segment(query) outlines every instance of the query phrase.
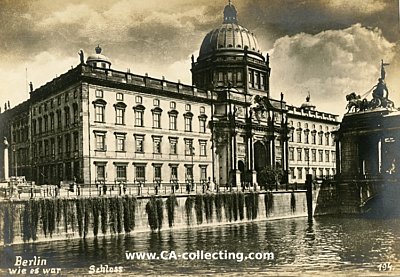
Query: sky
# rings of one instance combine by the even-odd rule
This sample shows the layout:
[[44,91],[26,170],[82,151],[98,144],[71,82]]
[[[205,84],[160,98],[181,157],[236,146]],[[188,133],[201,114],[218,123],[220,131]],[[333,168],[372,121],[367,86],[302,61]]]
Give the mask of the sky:
[[[125,71],[129,68],[132,73],[143,75],[147,73],[151,76],[191,84],[190,61],[191,54],[197,57],[203,39],[207,33],[221,24],[223,20],[223,10],[228,0],[67,0],[31,0],[0,0],[0,106],[3,110],[5,102],[10,101],[12,107],[29,98],[27,82],[32,82],[35,89],[79,64],[79,50],[83,49],[86,56],[92,54],[99,43],[103,50],[103,54],[111,58],[113,69]],[[396,77],[400,75],[399,5],[397,0],[231,0],[238,12],[238,23],[253,32],[257,38],[264,55],[270,53],[271,79],[271,96],[277,99],[282,91],[288,104],[300,106],[309,92],[313,103],[320,110],[341,115],[345,112],[345,95],[354,92],[370,100],[372,96],[367,92],[376,84],[380,74],[380,64],[382,59],[391,65],[386,67],[386,82],[389,89],[389,97],[400,107],[400,80]]]

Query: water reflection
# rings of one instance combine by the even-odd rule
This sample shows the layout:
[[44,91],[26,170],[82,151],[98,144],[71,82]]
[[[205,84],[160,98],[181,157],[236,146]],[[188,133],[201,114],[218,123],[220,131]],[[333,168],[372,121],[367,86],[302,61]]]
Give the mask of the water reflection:
[[[383,262],[391,262],[396,268],[400,266],[400,221],[396,219],[374,220],[351,218],[328,218],[324,217],[309,221],[305,218],[258,222],[221,226],[186,229],[148,233],[140,233],[123,236],[101,237],[93,239],[82,239],[10,246],[1,248],[0,253],[0,267],[4,269],[13,266],[16,254],[28,259],[36,255],[46,259],[49,265],[63,268],[63,273],[78,274],[86,273],[90,265],[104,265],[123,266],[126,273],[133,272],[144,274],[186,274],[191,273],[202,274],[221,273],[225,272],[231,274],[274,272],[293,273],[318,271],[323,272],[349,272],[353,275],[373,274],[377,273],[377,266]],[[232,252],[273,252],[275,256],[274,261],[250,260],[239,262],[235,260],[167,260],[127,260],[124,252],[149,252],[174,251],[178,254],[199,250],[213,252],[223,251]]]

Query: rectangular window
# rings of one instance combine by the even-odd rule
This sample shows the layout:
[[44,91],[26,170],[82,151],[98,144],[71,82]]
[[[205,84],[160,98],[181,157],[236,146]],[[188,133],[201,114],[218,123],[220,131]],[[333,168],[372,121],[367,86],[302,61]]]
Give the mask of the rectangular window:
[[153,113],[153,128],[161,128],[161,114],[159,113]]
[[205,166],[201,166],[200,169],[200,180],[202,181],[206,181],[207,179],[207,167]]
[[57,140],[58,149],[58,153],[59,155],[62,154],[63,150],[63,141],[61,136],[59,136]]
[[50,149],[51,153],[51,154],[54,158],[55,154],[55,140],[56,139],[52,138],[51,141]]
[[323,144],[323,134],[321,133],[319,133],[318,138],[319,136],[318,144],[321,145]]
[[331,151],[332,161],[332,162],[336,162],[336,152],[335,151]]
[[233,80],[233,73],[230,71],[228,71],[227,74],[227,78],[229,82],[232,82]]
[[135,99],[136,104],[142,104],[142,97],[140,96],[136,96]]
[[242,76],[242,72],[243,71],[239,70],[237,72],[237,82],[242,82],[243,77]]
[[96,90],[95,95],[96,93],[96,98],[103,98],[103,90]]
[[170,143],[170,154],[175,155],[177,154],[177,138],[171,138],[169,139]]
[[305,149],[304,152],[305,150],[305,161],[309,161],[309,149]]
[[323,169],[321,168],[319,168],[319,177],[322,178],[323,178]]
[[172,130],[177,130],[177,117],[176,115],[172,115],[172,113],[169,117],[169,129]]
[[312,134],[312,144],[316,144],[316,134],[314,131]]
[[161,154],[161,137],[153,137],[153,153],[156,154]]
[[186,166],[186,180],[193,180],[193,167],[191,166]]
[[207,141],[203,140],[201,140],[200,142],[199,140],[200,150],[200,156],[206,156],[207,154]]
[[318,150],[319,162],[323,162],[323,150]]
[[105,107],[104,106],[96,105],[95,108],[95,121],[98,122],[102,122],[106,121],[104,119],[104,111]]
[[206,119],[204,118],[200,118],[199,121],[199,125],[200,131],[199,129],[200,133],[205,133],[206,131]]
[[162,176],[161,175],[161,165],[154,165],[154,180],[156,180],[160,181]]
[[54,129],[55,124],[54,119],[54,114],[51,114],[50,117],[50,130],[53,131]]
[[73,135],[73,151],[79,151],[79,134],[76,132],[74,132]]
[[330,138],[329,134],[326,134],[325,137],[325,145],[328,146],[330,145]]
[[103,133],[95,133],[96,143],[96,150],[102,151],[106,150],[105,147],[105,134]]
[[297,175],[298,179],[302,179],[303,178],[302,169],[303,168],[299,168],[297,169],[298,171]]
[[291,179],[296,179],[295,172],[294,168],[292,166],[290,169],[290,175]]
[[68,127],[70,126],[70,111],[69,109],[65,109],[65,126]]
[[135,177],[137,181],[145,181],[145,166],[143,165],[136,165],[135,168]]
[[174,102],[170,102],[170,109],[174,110],[175,108],[176,110],[176,103]]
[[248,74],[249,74],[248,81],[250,85],[250,87],[254,87],[254,71],[252,71],[250,70]]
[[185,107],[186,112],[187,111],[191,111],[191,105],[190,104],[186,104]]
[[73,118],[74,124],[77,124],[79,121],[79,114],[77,105],[74,105],[73,110]]
[[194,155],[193,140],[191,139],[185,139],[185,154],[186,156],[190,156]]
[[329,162],[330,160],[330,151],[329,150],[325,150],[325,162]]
[[127,174],[126,165],[117,165],[116,168],[116,172],[117,180],[122,181],[126,181],[127,177]]
[[136,110],[135,113],[135,126],[143,127],[144,125],[143,114],[144,114],[142,110]]
[[48,132],[48,116],[44,116],[44,132]]
[[289,148],[289,159],[290,161],[294,161],[294,148]]
[[161,104],[160,103],[159,99],[154,99],[153,101],[153,105],[157,107]]
[[223,78],[223,72],[219,71],[221,72],[218,72],[218,80],[219,82],[223,82],[224,81]]
[[205,108],[206,107],[202,106],[200,108],[200,114],[204,114],[205,112]]
[[121,125],[125,124],[124,117],[125,109],[121,108],[116,108],[116,124],[120,124]]
[[327,167],[325,170],[325,176],[328,177],[330,176],[330,171]]
[[96,179],[100,181],[104,181],[105,179],[105,165],[98,165],[97,164],[96,169],[97,174]]
[[178,166],[174,165],[175,166],[171,166],[171,180],[178,180]]
[[125,151],[125,135],[119,134],[117,134],[116,137],[116,151],[123,152]]
[[316,162],[316,150],[314,149],[312,149],[312,162]]
[[61,110],[58,110],[57,113],[57,128],[60,129],[62,128],[62,119]]
[[305,143],[308,144],[309,144],[309,134],[307,131],[305,134]]
[[143,153],[144,151],[144,136],[135,136],[135,147],[136,145],[135,151],[139,153]]
[[119,101],[124,101],[124,97],[123,93],[117,93],[116,96],[116,100]]
[[185,131],[190,132],[192,131],[192,117],[185,117]]
[[69,153],[71,150],[71,138],[69,134],[67,134],[66,136],[65,134],[65,139],[66,153]]
[[299,148],[297,150],[297,161],[302,161],[302,150],[303,149]]
[[48,140],[45,140],[44,143],[44,147],[45,151],[44,155],[46,158],[49,154],[49,145]]
[[297,142],[300,143],[302,142],[302,132],[303,131],[299,130],[297,132]]

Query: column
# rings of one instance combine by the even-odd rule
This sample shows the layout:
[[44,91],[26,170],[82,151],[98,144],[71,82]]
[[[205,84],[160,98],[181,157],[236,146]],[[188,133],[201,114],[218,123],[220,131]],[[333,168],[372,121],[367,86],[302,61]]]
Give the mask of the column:
[[4,137],[4,170],[4,177],[5,181],[8,181],[9,179],[9,158],[8,149],[9,145],[6,137]]

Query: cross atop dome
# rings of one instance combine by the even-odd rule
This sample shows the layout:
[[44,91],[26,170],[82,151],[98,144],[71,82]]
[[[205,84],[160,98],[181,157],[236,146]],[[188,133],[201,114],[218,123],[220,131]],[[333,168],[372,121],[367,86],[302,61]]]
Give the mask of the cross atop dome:
[[231,0],[229,0],[227,6],[225,6],[224,13],[224,22],[222,23],[233,23],[237,24],[238,23],[237,18],[237,12],[235,7],[231,2]]

